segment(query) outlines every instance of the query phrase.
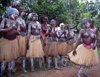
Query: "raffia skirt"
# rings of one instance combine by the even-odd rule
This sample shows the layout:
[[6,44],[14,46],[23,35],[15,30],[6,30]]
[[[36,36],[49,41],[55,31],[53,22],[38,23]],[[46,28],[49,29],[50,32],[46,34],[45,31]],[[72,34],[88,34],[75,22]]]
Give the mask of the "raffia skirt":
[[51,44],[49,46],[48,52],[46,52],[46,55],[49,56],[58,57],[57,45],[56,42],[51,42]]
[[74,50],[76,43],[75,41],[74,43],[70,44],[68,44],[68,52],[67,50],[68,53]]
[[70,60],[76,64],[77,64],[89,67],[98,63],[100,61],[98,60],[97,47],[95,50],[91,49],[88,49],[83,46],[83,44],[82,44],[78,46],[76,50],[77,53],[74,57],[73,52],[69,53]]
[[20,35],[18,37],[19,49],[19,51],[21,56],[25,56],[26,54],[26,49],[27,37],[26,36],[24,37]]
[[58,55],[66,56],[65,55],[67,54],[68,44],[65,42],[63,42],[57,45]]
[[19,51],[18,42],[17,38],[13,40],[9,40],[4,38],[1,38],[0,41],[1,41],[0,44],[0,61],[1,63],[4,59],[6,62],[11,62],[13,60],[18,59],[16,58],[20,57],[20,55],[18,51]]
[[31,38],[29,41],[29,50],[27,50],[26,57],[33,58],[37,58],[45,56],[44,55],[44,53],[41,41],[40,39],[34,40],[36,41],[31,42]]

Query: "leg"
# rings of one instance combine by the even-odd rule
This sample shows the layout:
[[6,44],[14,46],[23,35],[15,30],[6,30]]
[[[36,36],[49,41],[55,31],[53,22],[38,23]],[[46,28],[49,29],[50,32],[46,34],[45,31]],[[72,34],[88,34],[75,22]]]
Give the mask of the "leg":
[[39,66],[41,69],[42,65],[42,58],[40,56],[39,61]]
[[31,66],[31,71],[34,72],[34,59],[32,58],[30,58]]
[[71,64],[69,56],[68,59],[68,64],[70,67]]
[[25,68],[26,61],[26,57],[22,57],[23,65],[23,69],[24,73],[28,73],[27,72]]
[[55,59],[55,69],[58,69],[59,70],[57,62],[57,57],[53,58]]
[[87,67],[85,72],[84,73],[85,76],[88,77],[90,76],[87,75],[88,71],[92,68],[91,67]]
[[9,62],[8,65],[8,76],[11,77],[12,75],[11,74],[12,66],[12,62]]
[[44,63],[47,63],[46,58],[46,56],[44,56]]
[[48,69],[51,69],[50,64],[50,59],[52,58],[48,56]]
[[17,72],[13,69],[15,69],[15,60],[14,60],[10,63],[12,63],[12,72]]
[[79,72],[77,76],[80,77],[81,77],[81,74],[84,68],[85,67],[81,65],[80,68]]
[[18,59],[18,63],[20,63],[20,56]]
[[61,56],[61,64],[62,66],[66,66],[64,63],[64,56]]
[[6,61],[4,59],[3,62],[1,64],[1,76],[3,76],[4,75],[4,71],[6,67]]

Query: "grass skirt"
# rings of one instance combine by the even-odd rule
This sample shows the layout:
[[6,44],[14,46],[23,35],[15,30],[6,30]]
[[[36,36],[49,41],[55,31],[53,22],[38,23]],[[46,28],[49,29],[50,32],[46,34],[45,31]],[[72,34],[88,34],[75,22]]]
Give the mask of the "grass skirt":
[[66,42],[63,42],[57,45],[58,55],[60,55],[64,56],[68,53],[67,52],[68,47],[66,46],[68,46]]
[[68,44],[68,52],[67,50],[68,53],[74,50],[76,43],[75,41],[74,43],[70,44]]
[[6,62],[11,62],[13,60],[18,59],[16,58],[20,57],[18,44],[18,40],[16,39],[12,40],[4,39],[6,38],[1,38],[0,41],[0,45],[1,43],[0,48],[0,55],[1,53],[0,57],[0,61],[1,63],[4,59]]
[[58,56],[57,46],[56,42],[51,42],[51,44],[50,44],[48,52],[45,53],[49,56],[59,57]]
[[36,41],[31,42],[31,38],[29,41],[29,50],[27,50],[27,52],[26,57],[33,58],[37,58],[45,56],[44,55],[44,53],[41,41],[39,40],[41,39],[34,40]]
[[78,46],[76,50],[77,53],[74,57],[73,52],[69,53],[70,60],[75,63],[78,64],[89,67],[98,63],[98,59],[97,48],[95,50],[91,49],[88,49],[83,46],[83,44],[82,44]]
[[25,56],[26,54],[26,47],[27,39],[26,41],[27,37],[24,37],[20,35],[18,37],[18,41],[20,54],[21,56]]

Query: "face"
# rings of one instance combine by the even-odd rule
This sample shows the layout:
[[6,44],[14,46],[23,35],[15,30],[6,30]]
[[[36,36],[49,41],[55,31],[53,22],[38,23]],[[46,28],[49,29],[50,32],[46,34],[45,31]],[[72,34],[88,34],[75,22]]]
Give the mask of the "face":
[[48,17],[44,17],[43,21],[45,24],[48,20]]
[[33,20],[36,21],[38,20],[38,15],[34,15],[36,16],[33,16]]
[[62,31],[64,29],[64,25],[60,25],[62,26],[60,27]]
[[87,22],[85,23],[83,23],[83,27],[85,28],[89,28],[90,26],[91,25]]
[[19,17],[18,16],[17,14],[11,14],[10,18],[11,16],[11,19],[15,20]]
[[51,25],[54,26],[55,26],[55,22],[51,22]]
[[21,16],[24,17],[25,16],[25,12],[23,12],[25,11],[21,12]]

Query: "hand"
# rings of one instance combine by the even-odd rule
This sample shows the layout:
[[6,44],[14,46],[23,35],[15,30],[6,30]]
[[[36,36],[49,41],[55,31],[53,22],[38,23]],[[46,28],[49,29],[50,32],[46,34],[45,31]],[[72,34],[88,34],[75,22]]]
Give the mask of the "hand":
[[46,43],[44,41],[43,46],[46,46]]
[[26,47],[28,51],[29,49],[29,44],[27,42],[27,46]]
[[16,29],[17,31],[17,26],[13,26],[12,29]]
[[93,51],[94,49],[95,51],[96,45],[93,45],[92,49],[93,47]]
[[76,54],[77,54],[75,49],[73,52],[74,57]]

